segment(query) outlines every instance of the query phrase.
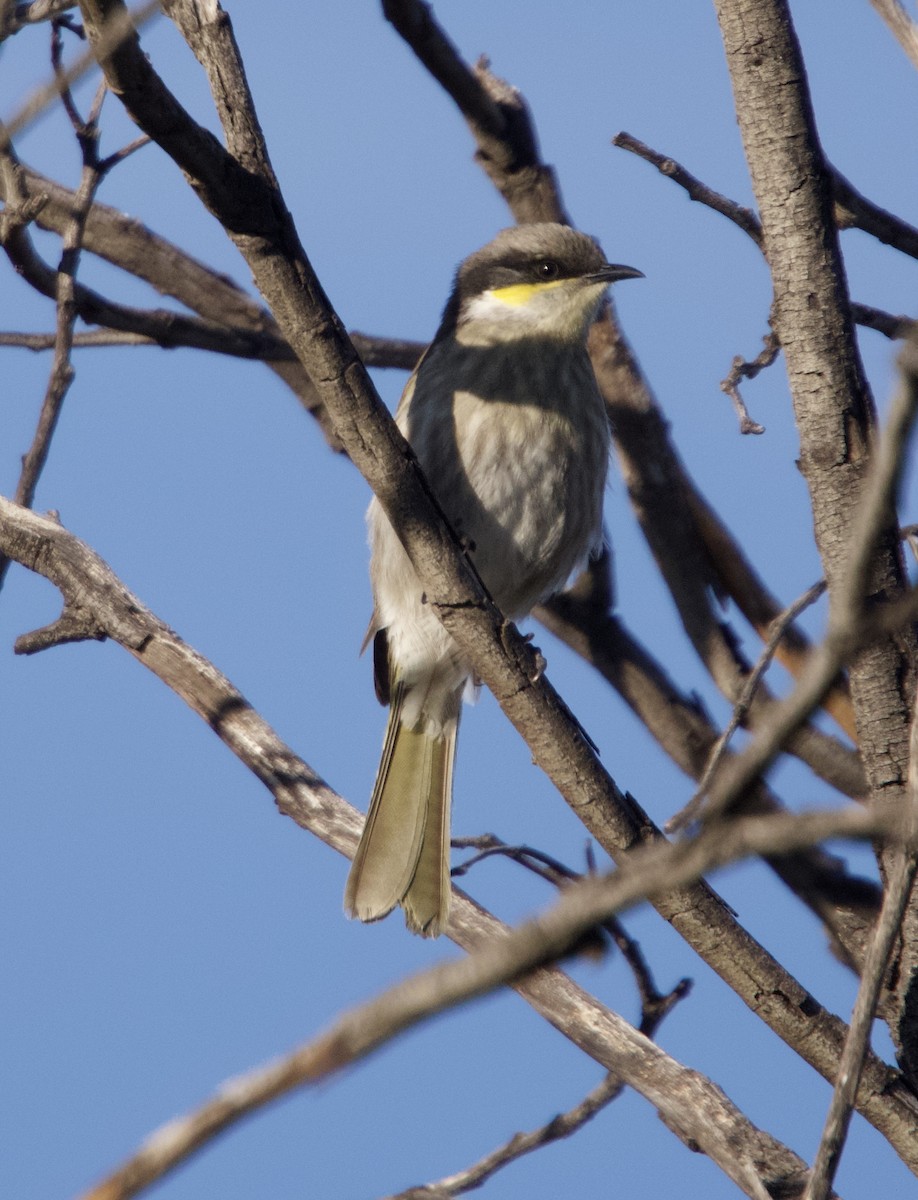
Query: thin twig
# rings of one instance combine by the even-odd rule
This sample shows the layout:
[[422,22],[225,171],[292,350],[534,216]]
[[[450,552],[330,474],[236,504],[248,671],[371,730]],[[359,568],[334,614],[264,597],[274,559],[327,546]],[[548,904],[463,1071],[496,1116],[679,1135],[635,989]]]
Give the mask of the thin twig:
[[[641,1002],[640,1032],[651,1038],[662,1020],[673,1007],[690,993],[693,981],[684,977],[667,993],[660,993],[638,942],[629,935],[617,917],[611,916],[594,927],[574,949],[578,953],[590,955],[597,951],[601,955],[605,948],[600,934],[608,935],[621,953],[633,974]],[[473,837],[451,839],[454,848],[475,848],[477,853],[451,871],[453,879],[466,875],[472,867],[490,857],[501,856],[522,866],[559,889],[584,878],[584,874],[573,870],[545,852],[526,845],[509,845],[491,833]],[[588,842],[588,874],[595,875],[591,846]]]
[[[87,218],[97,192],[106,175],[124,156],[115,153],[103,161],[98,155],[99,119],[107,88],[104,79],[97,90],[88,117],[84,120],[77,109],[62,62],[62,39],[59,21],[52,21],[51,60],[61,99],[81,151],[82,171],[69,221],[63,232],[61,258],[53,280],[57,317],[52,368],[32,444],[23,457],[20,476],[14,495],[15,502],[28,508],[32,505],[39,480],[47,459],[64,400],[75,376],[71,360],[75,325],[80,309],[76,279]],[[7,138],[0,151],[9,188],[22,188],[12,144]],[[24,227],[19,227],[6,238],[7,253],[15,260],[17,246],[26,258],[30,243]],[[0,589],[4,582],[10,560],[0,554]],[[46,285],[50,291],[51,281],[45,272]]]
[[[26,507],[31,506],[39,479],[47,458],[64,399],[75,375],[70,359],[74,326],[77,316],[75,297],[75,274],[79,260],[83,230],[87,213],[102,177],[99,173],[94,126],[83,126],[68,90],[63,88],[64,104],[75,126],[79,126],[78,138],[83,156],[83,170],[70,223],[64,234],[61,258],[55,280],[57,319],[52,367],[32,444],[23,457],[20,476],[14,495],[15,502]],[[11,146],[7,145],[0,153],[6,162],[5,173],[11,180],[17,174]],[[56,28],[51,46],[55,71],[59,71],[60,40]],[[10,560],[0,554],[0,588],[2,588]],[[7,246],[26,237],[22,228],[9,234]]]
[[625,1088],[617,1075],[610,1074],[575,1107],[556,1116],[545,1125],[529,1133],[517,1133],[506,1143],[464,1170],[419,1187],[412,1187],[384,1200],[446,1200],[480,1187],[499,1170],[531,1152],[573,1134],[619,1096]]
[[[121,346],[152,346],[157,344],[155,339],[145,335],[118,331],[102,330],[93,332],[73,333],[72,348],[105,348]],[[37,353],[53,349],[55,344],[55,334],[48,334],[17,332],[0,332],[0,346],[5,347],[26,349]]]
[[[866,584],[877,537],[887,523],[904,464],[908,438],[918,407],[918,347],[907,341],[899,357],[902,379],[892,403],[886,427],[879,440],[871,472],[864,486],[861,505],[847,539],[849,549],[846,569],[840,573],[838,588],[830,594],[829,627],[825,641],[815,649],[805,665],[793,692],[766,715],[761,731],[713,784],[706,812],[707,820],[726,810],[773,762],[790,736],[821,703],[837,674],[855,652],[875,639],[884,610],[865,614]],[[899,616],[916,598],[910,592],[888,607],[887,617],[896,609]]]
[[[67,14],[68,10],[77,7],[75,0],[35,0],[31,3],[17,3],[8,1],[0,7],[0,42],[29,25],[41,23],[56,19],[64,26],[81,38],[85,37],[81,27]],[[3,10],[7,10],[3,20]]]
[[[280,1061],[232,1081],[198,1109],[172,1121],[149,1137],[137,1153],[85,1196],[83,1200],[125,1200],[164,1175],[218,1133],[298,1086],[322,1080],[363,1058],[396,1035],[426,1019],[513,980],[525,985],[524,973],[561,957],[589,928],[657,885],[666,890],[713,859],[721,866],[750,851],[785,849],[829,836],[898,836],[899,822],[895,812],[880,814],[854,807],[793,817],[737,818],[728,831],[705,832],[691,842],[640,848],[626,867],[601,879],[587,878],[563,892],[555,904],[536,919],[510,931],[494,922],[501,934],[484,939],[464,960],[447,962],[399,983],[396,987],[339,1018],[332,1030]],[[660,1107],[662,1116],[684,1137],[693,1138],[748,1195],[767,1197],[761,1186],[760,1162],[754,1168],[728,1137],[729,1120],[721,1126],[711,1115],[709,1091],[696,1115],[686,1108],[675,1071],[707,1084],[696,1072],[687,1072],[659,1051],[653,1042],[632,1031],[653,1067],[651,1074],[633,1073],[627,1082]],[[466,911],[459,895],[447,932],[464,945],[461,933]],[[622,1071],[632,1061],[625,1056],[621,1069],[612,1060],[608,1069]],[[627,1024],[619,1019],[624,1037]]]
[[874,938],[868,951],[831,1102],[804,1200],[827,1200],[841,1156],[855,1102],[865,1055],[868,1048],[878,1000],[892,949],[910,896],[918,865],[914,852],[914,831],[910,843],[898,856],[890,876]]
[[895,940],[899,933],[918,868],[918,717],[918,705],[910,733],[910,755],[903,844],[894,854],[880,916],[867,955],[832,1098],[804,1200],[827,1200],[842,1153],[856,1097],[877,1005]]
[[772,624],[769,635],[756,664],[750,675],[728,723],[712,749],[709,760],[695,792],[688,804],[671,818],[664,827],[667,833],[673,833],[685,827],[697,815],[714,774],[721,762],[729,742],[738,727],[746,718],[753,698],[766,671],[772,662],[778,647],[788,628],[803,611],[823,595],[826,589],[826,582],[822,580],[813,585],[786,609]]
[[[232,684],[130,593],[97,554],[54,521],[0,499],[0,549],[48,579],[63,593],[65,607],[89,607],[99,628],[114,639],[185,700],[271,792],[281,811],[338,851],[350,856],[357,845],[361,817],[338,797],[311,768],[284,745]],[[854,807],[841,812],[733,820],[728,826],[676,846],[660,843],[641,848],[612,882],[588,879],[562,895],[555,908],[583,902],[598,888],[615,888],[615,901],[625,903],[628,891],[656,885],[685,905],[692,893],[681,888],[687,872],[706,869],[739,853],[786,852],[834,835],[877,836],[894,831],[894,815],[869,813]],[[605,1037],[617,1019],[558,971],[519,981],[513,985],[545,1017],[608,1070],[625,1071],[618,1043]],[[752,968],[758,988],[777,989],[789,1002],[779,1006],[797,1031],[789,1042],[826,1078],[834,1071],[843,1042],[843,1026],[790,976],[762,956]],[[858,1101],[859,1110],[877,1126],[912,1170],[918,1172],[918,1155],[913,1138],[915,1113],[910,1093],[875,1055],[870,1055]],[[482,914],[462,893],[456,891],[448,934],[466,949],[511,944],[499,922]],[[667,1080],[662,1077],[648,1081],[664,1109],[670,1109],[675,1098],[666,1094]],[[547,953],[549,928],[530,928]],[[614,907],[612,894],[604,893],[602,915],[607,917]],[[750,1002],[774,1027],[774,1012]],[[173,1165],[183,1157],[178,1143],[172,1142]],[[28,637],[17,648],[28,650]],[[595,925],[595,910],[586,919]]]
[[[918,257],[918,230],[861,195],[842,174],[828,166],[835,205],[835,219],[839,228],[856,227],[911,257]],[[724,216],[740,228],[762,250],[764,245],[761,223],[754,211],[741,205],[706,185],[674,159],[655,150],[626,132],[621,132],[612,139],[613,145],[629,151],[655,166],[663,174],[683,188],[691,199]],[[851,302],[851,310],[856,322],[877,329],[889,336],[904,336],[898,330],[911,322],[909,318],[894,317],[880,310]]]
[[721,390],[730,397],[740,421],[740,433],[745,434],[761,434],[765,432],[765,427],[751,419],[739,390],[739,383],[744,379],[752,380],[763,370],[774,362],[780,351],[780,344],[772,330],[763,339],[764,345],[762,350],[752,361],[746,361],[740,356],[734,357],[729,374],[720,384]]
[[835,208],[835,219],[840,229],[857,228],[885,244],[912,258],[918,258],[918,228],[880,206],[860,193],[838,169],[830,167],[833,197]]
[[147,0],[132,12],[125,11],[106,25],[95,45],[90,46],[68,69],[41,86],[6,124],[7,138],[13,138],[26,129],[60,96],[63,88],[70,87],[84,75],[98,65],[99,61],[117,49],[126,38],[132,35],[134,31],[158,14],[161,6],[159,0]]
[[914,334],[918,328],[918,321],[911,317],[901,314],[895,315],[874,307],[858,302],[851,302],[852,315],[857,325],[875,330],[891,340],[902,339]]
[[655,166],[658,170],[685,190],[689,198],[725,216],[740,228],[758,245],[762,246],[762,235],[761,224],[754,212],[710,188],[674,159],[660,153],[623,130],[612,138],[612,145],[627,150]]
[[[109,314],[117,312],[126,324],[132,321],[152,332],[111,329],[73,334],[73,348],[104,348],[124,346],[157,346],[168,349],[185,347],[270,363],[296,360],[287,342],[268,334],[255,334],[249,329],[220,327],[214,323],[187,318],[164,310],[133,310],[97,298]],[[424,350],[425,344],[407,339],[389,338],[352,332],[351,337],[367,367],[411,370]],[[54,333],[0,332],[0,346],[25,349],[36,353],[54,349]]]

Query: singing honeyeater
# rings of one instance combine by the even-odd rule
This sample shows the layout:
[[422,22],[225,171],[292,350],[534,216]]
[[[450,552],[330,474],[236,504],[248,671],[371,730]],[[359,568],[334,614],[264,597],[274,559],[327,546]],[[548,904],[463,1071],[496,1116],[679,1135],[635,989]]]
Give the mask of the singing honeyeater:
[[[586,349],[586,336],[610,282],[642,275],[631,267],[608,264],[596,241],[565,226],[545,223],[509,228],[461,263],[436,336],[405,388],[395,417],[451,523],[463,541],[488,592],[506,616],[516,620],[561,588],[601,541],[603,497],[609,451],[609,425]],[[449,858],[452,776],[460,709],[470,667],[425,600],[421,584],[393,528],[374,497],[368,512],[375,608],[367,638],[373,637],[377,695],[390,709],[383,751],[365,827],[345,889],[345,910],[364,921],[379,919],[401,903],[410,930],[436,937],[448,919],[450,891]]]

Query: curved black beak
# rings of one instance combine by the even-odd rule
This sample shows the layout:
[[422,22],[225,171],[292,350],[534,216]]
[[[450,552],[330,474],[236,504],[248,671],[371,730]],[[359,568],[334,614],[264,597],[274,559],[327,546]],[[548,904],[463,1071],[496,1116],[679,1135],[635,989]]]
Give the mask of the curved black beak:
[[629,266],[618,264],[604,264],[601,269],[585,277],[589,282],[604,283],[613,283],[621,280],[645,277],[643,272]]

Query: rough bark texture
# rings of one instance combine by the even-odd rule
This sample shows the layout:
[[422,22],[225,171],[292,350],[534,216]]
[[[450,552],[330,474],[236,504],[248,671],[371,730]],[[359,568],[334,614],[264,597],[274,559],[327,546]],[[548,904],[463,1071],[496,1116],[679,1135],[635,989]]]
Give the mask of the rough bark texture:
[[[762,223],[765,250],[775,285],[774,327],[783,347],[801,445],[800,462],[811,496],[815,536],[831,595],[848,567],[848,537],[858,510],[869,462],[875,414],[854,338],[845,271],[832,214],[832,185],[817,134],[801,54],[787,7],[781,0],[716,0],[739,122]],[[860,749],[873,801],[888,794],[901,799],[907,772],[914,641],[911,629],[898,640],[886,639],[863,651],[850,668],[850,683]],[[867,604],[874,605],[900,593],[905,578],[893,513],[877,545],[868,584]],[[906,919],[903,951],[895,973],[898,1006],[907,1012],[917,964],[918,926],[913,908]],[[898,1049],[914,1073],[916,1050],[893,1022]]]

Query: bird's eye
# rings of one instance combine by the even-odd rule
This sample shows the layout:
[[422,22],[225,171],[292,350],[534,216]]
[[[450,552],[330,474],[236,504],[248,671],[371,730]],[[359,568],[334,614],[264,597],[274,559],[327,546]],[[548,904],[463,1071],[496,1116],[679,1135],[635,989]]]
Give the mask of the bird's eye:
[[537,264],[537,274],[540,280],[552,280],[557,278],[559,274],[559,268],[557,263],[551,260],[544,260]]

